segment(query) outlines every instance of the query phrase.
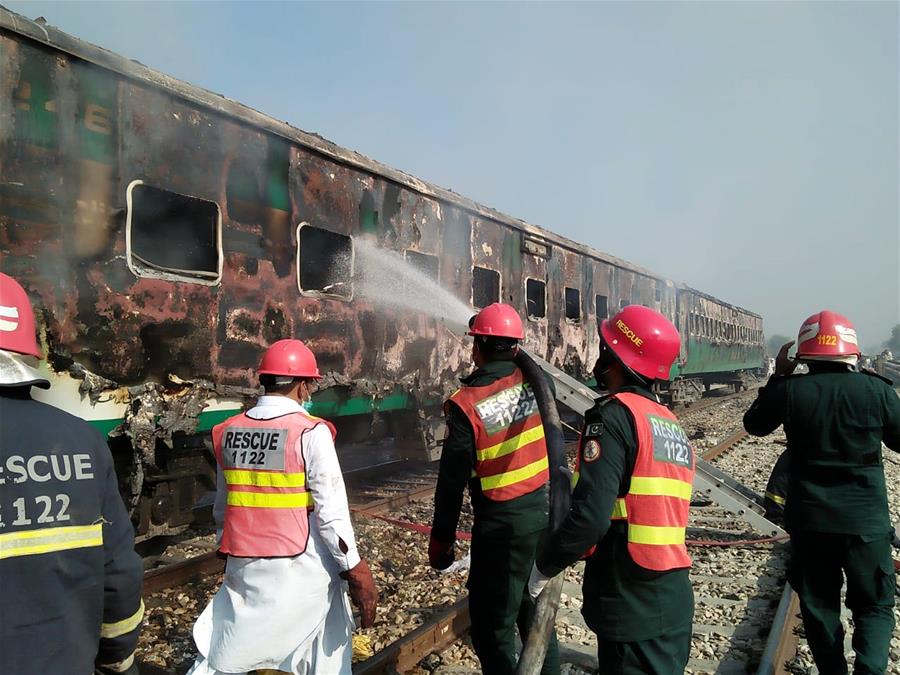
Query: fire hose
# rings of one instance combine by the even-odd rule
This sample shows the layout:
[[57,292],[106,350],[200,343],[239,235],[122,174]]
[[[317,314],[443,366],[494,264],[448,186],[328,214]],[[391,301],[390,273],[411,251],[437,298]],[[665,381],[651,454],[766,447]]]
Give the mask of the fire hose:
[[[571,503],[571,474],[566,460],[564,447],[565,441],[554,395],[543,372],[528,354],[520,350],[514,359],[534,392],[545,433],[550,479],[549,530],[551,534],[561,526],[569,511]],[[554,627],[557,611],[559,607],[564,575],[558,574],[550,580],[537,598],[534,616],[517,668],[517,675],[536,675],[540,673]]]

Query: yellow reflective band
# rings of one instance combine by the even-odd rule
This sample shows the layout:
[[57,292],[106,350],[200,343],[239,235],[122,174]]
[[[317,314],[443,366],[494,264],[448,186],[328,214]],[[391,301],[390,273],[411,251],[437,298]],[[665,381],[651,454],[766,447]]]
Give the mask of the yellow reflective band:
[[628,527],[628,541],[632,543],[652,545],[677,545],[684,544],[685,540],[685,528],[677,527],[655,526],[636,525],[629,522]]
[[477,451],[477,456],[478,460],[486,460],[498,458],[509,454],[545,436],[544,430],[542,425],[538,425],[500,443]]
[[488,490],[502,488],[528,479],[548,469],[549,464],[546,456],[537,461],[520,468],[500,474],[492,476],[484,477],[480,479],[482,490]]
[[0,534],[0,559],[22,556],[40,554],[72,549],[99,546],[103,545],[102,522],[85,526],[77,526],[57,527]]
[[575,471],[572,476],[571,483],[572,489],[574,489],[577,485],[580,479],[580,471]]
[[691,496],[691,491],[692,487],[691,483],[686,482],[675,479],[659,477],[644,477],[632,476],[629,493],[636,495],[664,496],[677,498],[690,501]]
[[307,508],[313,505],[312,495],[308,492],[288,493],[268,493],[248,492],[228,491],[227,504],[231,506],[258,508]]
[[141,599],[140,607],[134,614],[127,618],[113,623],[101,623],[101,638],[115,638],[129,633],[138,627],[141,623],[143,619],[145,609],[143,601]]
[[285,473],[230,469],[225,469],[224,474],[226,483],[230,485],[265,487],[305,487],[305,473]]
[[786,503],[786,499],[773,493],[769,491],[765,491],[765,497],[771,500],[777,504],[783,507]]
[[612,514],[610,519],[627,519],[627,510],[625,500],[624,498],[617,498],[615,502]]

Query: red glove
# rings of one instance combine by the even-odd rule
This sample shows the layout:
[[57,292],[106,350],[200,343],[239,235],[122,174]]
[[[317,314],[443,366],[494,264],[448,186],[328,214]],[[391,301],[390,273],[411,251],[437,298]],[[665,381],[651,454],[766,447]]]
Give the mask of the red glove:
[[369,628],[374,624],[378,599],[378,593],[370,570],[365,560],[361,559],[357,565],[346,572],[342,572],[340,576],[348,581],[350,597],[354,605],[359,609],[361,616],[361,628]]
[[438,570],[443,570],[448,568],[453,562],[455,558],[455,549],[454,547],[455,541],[451,540],[449,543],[440,541],[432,535],[430,539],[428,554],[431,567]]

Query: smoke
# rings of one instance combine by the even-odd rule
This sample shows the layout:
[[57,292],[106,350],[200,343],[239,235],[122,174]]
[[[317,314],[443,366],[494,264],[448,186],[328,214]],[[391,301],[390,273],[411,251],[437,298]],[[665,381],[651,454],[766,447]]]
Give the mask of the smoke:
[[355,250],[354,273],[354,294],[377,304],[423,313],[432,317],[456,323],[465,324],[473,312],[471,308],[427,274],[413,266],[400,254],[394,251],[380,248],[374,241],[360,237],[354,240]]

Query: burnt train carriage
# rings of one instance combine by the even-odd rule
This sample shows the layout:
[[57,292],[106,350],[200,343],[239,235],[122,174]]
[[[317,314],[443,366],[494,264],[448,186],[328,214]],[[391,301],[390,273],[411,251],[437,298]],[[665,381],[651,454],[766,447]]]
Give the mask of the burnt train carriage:
[[645,304],[671,316],[687,339],[674,373],[676,398],[762,364],[760,317],[664,279],[653,273],[489,209],[267,117],[227,99],[167,77],[131,61],[0,9],[0,87],[0,266],[24,284],[38,308],[49,374],[55,383],[45,398],[88,419],[109,434],[141,535],[151,535],[184,525],[198,496],[212,487],[212,472],[203,439],[211,426],[239,409],[257,390],[253,370],[264,348],[279,337],[298,336],[310,344],[325,374],[313,411],[336,420],[345,438],[369,427],[376,413],[407,441],[431,447],[440,403],[469,364],[468,346],[437,320],[419,313],[379,307],[353,293],[355,248],[362,237],[400,253],[473,308],[501,299],[519,308],[526,320],[526,346],[574,376],[586,379],[597,354],[596,322],[628,304]]

